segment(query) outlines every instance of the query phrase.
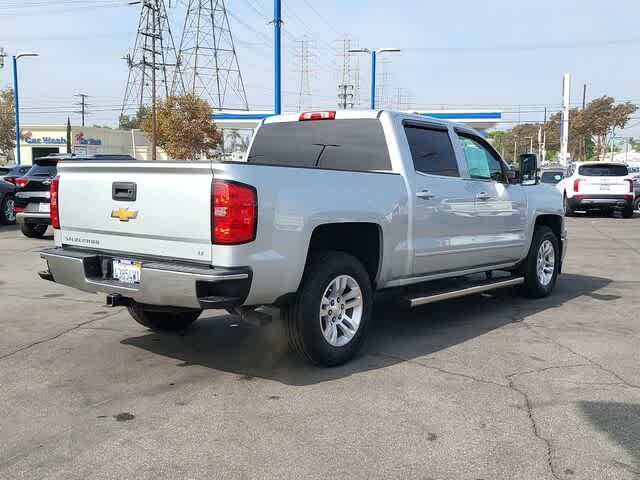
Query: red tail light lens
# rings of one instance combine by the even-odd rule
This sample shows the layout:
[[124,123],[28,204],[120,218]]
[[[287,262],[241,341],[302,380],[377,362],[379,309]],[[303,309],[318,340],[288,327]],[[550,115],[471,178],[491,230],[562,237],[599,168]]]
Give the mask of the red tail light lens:
[[25,177],[20,177],[15,179],[15,185],[21,188],[26,186],[29,182],[29,179]]
[[578,192],[579,190],[579,185],[581,180],[579,179],[575,179],[573,184],[573,188],[574,192]]
[[11,183],[15,185],[15,182],[17,177],[13,176],[6,176],[2,178],[4,179],[3,180],[9,183]]
[[300,114],[299,121],[323,120],[334,120],[336,117],[336,111],[316,111],[312,112],[304,112]]
[[256,236],[257,222],[257,193],[255,188],[238,182],[215,180],[212,187],[212,243],[217,244],[230,245],[246,243],[254,240]]
[[50,218],[51,224],[54,229],[60,229],[59,206],[59,177],[56,177],[51,180],[50,191]]
[[626,180],[629,184],[629,192],[632,193],[634,192],[634,181],[631,179],[626,179]]

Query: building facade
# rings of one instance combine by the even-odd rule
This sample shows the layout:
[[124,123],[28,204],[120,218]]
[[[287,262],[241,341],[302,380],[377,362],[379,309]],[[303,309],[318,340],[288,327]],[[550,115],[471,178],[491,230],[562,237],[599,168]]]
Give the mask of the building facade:
[[[123,130],[98,127],[89,127],[71,126],[71,151],[80,154],[109,153],[117,153],[128,154],[139,160],[151,160],[151,144],[140,130]],[[20,142],[21,164],[32,164],[34,159],[53,153],[67,153],[67,129],[65,125],[60,126],[42,125],[26,125],[21,128]],[[158,149],[158,160],[167,160],[168,156],[162,149]]]

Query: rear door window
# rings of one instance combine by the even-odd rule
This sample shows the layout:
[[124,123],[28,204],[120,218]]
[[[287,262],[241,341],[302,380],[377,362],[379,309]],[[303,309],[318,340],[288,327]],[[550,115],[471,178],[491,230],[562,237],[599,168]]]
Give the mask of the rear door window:
[[54,177],[57,173],[57,167],[54,165],[42,165],[36,164],[31,167],[26,176],[30,177],[41,176]]
[[411,152],[415,170],[421,173],[436,175],[458,177],[459,173],[458,165],[449,134],[447,130],[424,127],[410,124],[405,125],[405,131]]
[[248,163],[284,166],[362,171],[392,171],[388,149],[381,123],[376,119],[341,119],[264,124],[258,131],[248,156]]
[[623,165],[605,164],[599,165],[583,165],[579,167],[579,175],[584,176],[624,176],[628,175],[628,171],[627,167]]

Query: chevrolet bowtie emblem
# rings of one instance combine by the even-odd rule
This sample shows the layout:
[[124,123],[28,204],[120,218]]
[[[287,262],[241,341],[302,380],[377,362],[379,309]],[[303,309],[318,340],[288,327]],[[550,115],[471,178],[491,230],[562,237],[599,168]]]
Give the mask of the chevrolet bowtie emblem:
[[111,218],[118,218],[122,222],[127,222],[131,219],[136,219],[139,211],[131,211],[127,208],[121,208],[111,211]]

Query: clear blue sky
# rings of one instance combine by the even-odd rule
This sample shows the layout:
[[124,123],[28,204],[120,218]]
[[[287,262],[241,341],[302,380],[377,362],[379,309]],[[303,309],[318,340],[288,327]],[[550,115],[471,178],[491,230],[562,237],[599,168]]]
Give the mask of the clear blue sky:
[[[424,0],[399,0],[394,2],[378,0],[283,0],[285,27],[285,108],[296,108],[300,81],[299,66],[295,56],[296,40],[307,38],[312,42],[311,85],[313,106],[335,106],[338,79],[340,38],[349,38],[362,47],[401,47],[403,53],[387,55],[388,95],[395,95],[397,88],[410,97],[411,108],[462,107],[494,107],[504,110],[507,122],[517,121],[519,104],[521,121],[541,121],[543,105],[557,111],[561,100],[561,81],[563,72],[573,73],[572,103],[580,103],[583,83],[587,84],[587,99],[605,94],[640,103],[639,32],[640,2],[629,0],[584,0],[578,1],[538,0],[534,2],[508,0],[440,2]],[[79,123],[79,116],[74,114],[74,93],[88,93],[91,99],[89,123],[116,125],[128,71],[122,58],[134,42],[139,6],[128,6],[126,0],[3,0],[0,10],[0,45],[10,53],[28,50],[39,52],[40,58],[20,60],[22,123],[62,123],[71,112],[72,123]],[[269,109],[272,101],[272,56],[271,0],[226,0],[251,108]],[[368,97],[369,61],[360,57],[363,105]],[[0,74],[0,85],[8,85],[12,78],[9,58]],[[170,10],[176,30],[183,20],[181,7]],[[629,129],[629,134],[640,134],[640,112],[636,127]]]

